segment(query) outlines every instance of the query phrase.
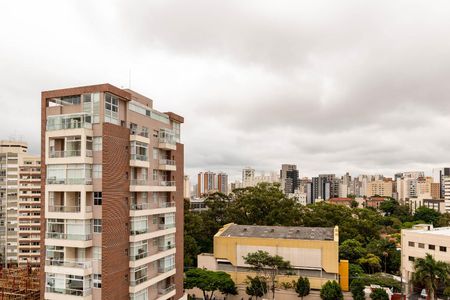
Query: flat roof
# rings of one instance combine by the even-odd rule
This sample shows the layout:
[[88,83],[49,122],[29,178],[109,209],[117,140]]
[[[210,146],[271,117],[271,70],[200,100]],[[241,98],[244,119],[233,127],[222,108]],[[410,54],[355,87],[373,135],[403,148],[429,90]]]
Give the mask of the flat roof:
[[438,228],[434,228],[429,230],[415,229],[411,229],[407,230],[408,232],[422,234],[426,234],[444,236],[449,236],[450,238],[450,227],[440,227]]
[[334,241],[334,227],[296,227],[274,226],[239,225],[235,224],[231,224],[219,235],[223,237],[248,237],[263,238],[286,239],[311,240],[325,240]]

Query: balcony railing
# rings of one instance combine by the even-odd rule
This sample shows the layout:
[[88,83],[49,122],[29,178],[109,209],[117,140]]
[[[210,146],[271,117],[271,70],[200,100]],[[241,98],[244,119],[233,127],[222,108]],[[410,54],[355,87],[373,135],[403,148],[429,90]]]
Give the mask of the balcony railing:
[[161,159],[159,162],[160,165],[169,165],[174,166],[176,165],[176,161],[175,160],[165,159]]
[[52,151],[49,153],[49,157],[52,158],[58,158],[73,157],[77,157],[81,156],[81,150],[66,150],[62,151]]
[[76,261],[62,260],[50,259],[46,259],[46,260],[45,264],[48,266],[59,266],[73,268],[77,268],[86,269],[91,267],[92,265],[93,264],[89,261]]
[[169,245],[160,245],[158,248],[159,251],[164,251],[175,248],[175,245],[171,245],[173,244]]
[[46,234],[46,238],[55,239],[73,240],[80,241],[85,241],[92,240],[92,234],[71,234],[52,232],[47,232]]
[[176,145],[176,142],[174,138],[172,137],[160,137],[159,139],[159,143],[164,143],[174,145]]
[[[76,213],[81,212],[81,207],[79,206],[72,206],[56,205],[52,205],[54,206],[49,206],[49,212],[57,212],[72,213]],[[86,206],[86,211],[84,212],[92,212],[92,206]]]
[[140,131],[135,129],[131,129],[130,134],[131,135],[137,135],[148,138],[149,137],[149,133],[145,131]]
[[141,203],[137,204],[131,204],[130,207],[131,210],[143,210],[150,209],[151,207],[149,203]]
[[158,273],[165,273],[170,271],[174,269],[175,267],[175,265],[171,265],[169,266],[159,266],[158,269]]
[[176,182],[174,181],[161,181],[157,182],[157,185],[160,186],[175,186],[176,184]]
[[130,286],[135,286],[140,284],[143,283],[148,280],[147,274],[146,276],[144,276],[136,280],[131,280],[130,282]]
[[175,207],[176,205],[176,203],[172,201],[167,202],[165,201],[161,201],[159,202],[159,206],[160,208],[164,208]]
[[161,230],[173,228],[175,227],[175,223],[171,223],[173,224],[158,224],[158,228]]
[[46,182],[48,183],[46,184],[58,184],[77,185],[92,185],[92,179],[82,178],[47,178]]
[[59,288],[51,287],[47,286],[46,288],[46,292],[51,293],[55,293],[67,295],[83,297],[88,296],[92,294],[92,289],[90,288],[84,289]]
[[134,185],[139,186],[148,185],[150,181],[147,179],[131,179],[130,181],[130,185]]
[[165,288],[162,288],[158,289],[158,295],[165,295],[169,293],[174,290],[175,290],[175,284],[172,284]]
[[132,234],[130,235],[138,235],[148,233],[148,228],[143,229],[135,230],[131,229],[130,233]]
[[137,154],[131,154],[130,159],[132,160],[147,161],[148,161],[148,157],[147,155]]
[[131,179],[130,181],[130,185],[145,186],[147,185],[152,186],[164,186],[168,187],[175,186],[177,182],[173,181],[151,181],[147,179]]
[[133,261],[139,260],[144,258],[148,256],[148,252],[144,252],[140,253],[133,255],[130,256],[130,260]]

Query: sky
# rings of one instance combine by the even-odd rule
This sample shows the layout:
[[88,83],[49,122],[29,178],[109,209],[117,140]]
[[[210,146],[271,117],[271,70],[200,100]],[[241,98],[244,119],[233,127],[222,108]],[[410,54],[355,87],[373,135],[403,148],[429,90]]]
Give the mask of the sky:
[[29,141],[32,152],[38,153],[40,141],[40,91],[108,82],[119,87],[132,89],[153,99],[157,110],[174,112],[186,117],[182,129],[182,140],[185,145],[185,173],[194,177],[201,170],[226,171],[232,179],[239,178],[242,167],[250,166],[259,171],[279,170],[281,163],[297,163],[301,176],[313,176],[319,173],[384,174],[389,175],[401,171],[423,170],[430,175],[433,167],[450,166],[450,1],[300,1],[231,0],[221,1],[145,0],[122,1],[114,0],[22,1],[0,1],[0,138]]

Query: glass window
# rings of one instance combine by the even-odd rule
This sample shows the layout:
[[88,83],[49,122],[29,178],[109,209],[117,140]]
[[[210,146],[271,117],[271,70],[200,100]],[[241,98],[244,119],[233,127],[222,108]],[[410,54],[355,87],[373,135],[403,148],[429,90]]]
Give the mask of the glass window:
[[413,258],[415,257],[409,256],[408,259],[409,261],[414,262],[415,259]]
[[98,179],[102,178],[102,165],[100,164],[94,164],[93,167],[93,177],[94,179]]
[[447,252],[447,247],[443,246],[441,246],[439,247],[441,252]]
[[415,243],[410,241],[408,242],[408,246],[413,247],[415,247]]
[[94,137],[93,140],[93,151],[102,151],[102,137]]
[[101,233],[102,231],[102,220],[100,219],[93,219],[93,229],[94,233]]
[[147,280],[147,265],[136,268],[132,268],[130,274],[131,272],[131,285],[134,286],[144,282]]
[[131,294],[130,299],[131,300],[148,300],[148,289],[145,289],[133,294]]
[[435,245],[430,245],[428,246],[429,250],[435,250]]
[[131,219],[131,233],[132,235],[136,235],[144,233],[146,233],[148,229],[148,217],[146,216],[142,216],[144,217],[136,217]]
[[105,93],[105,122],[114,124],[118,125],[120,124],[119,117],[119,101],[117,97],[112,95],[108,93]]
[[93,259],[100,260],[102,259],[102,248],[98,246],[95,246],[91,249],[93,249]]
[[423,243],[419,243],[418,246],[418,247],[423,249],[425,246]]
[[101,274],[93,274],[93,287],[96,288],[101,288]]
[[153,148],[153,159],[158,159],[159,155],[159,151],[158,148]]
[[94,205],[102,205],[102,192],[94,192],[93,201],[94,199]]

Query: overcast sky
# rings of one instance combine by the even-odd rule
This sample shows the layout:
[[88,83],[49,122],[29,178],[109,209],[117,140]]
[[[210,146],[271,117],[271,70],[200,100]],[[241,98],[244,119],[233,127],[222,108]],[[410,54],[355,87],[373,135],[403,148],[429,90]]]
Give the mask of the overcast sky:
[[33,152],[39,151],[40,135],[40,91],[51,89],[108,82],[119,87],[128,87],[131,69],[131,88],[154,99],[155,108],[162,111],[173,111],[185,117],[182,134],[186,149],[185,155],[186,173],[192,175],[201,170],[224,171],[238,177],[243,166],[251,166],[258,170],[278,170],[281,163],[297,163],[302,175],[309,176],[325,172],[341,174],[348,170],[355,175],[362,173],[383,173],[390,175],[397,171],[422,170],[430,174],[432,168],[450,164],[450,1],[302,1],[224,0],[184,1],[157,0],[145,1],[0,1],[0,139],[21,138],[29,142]]

